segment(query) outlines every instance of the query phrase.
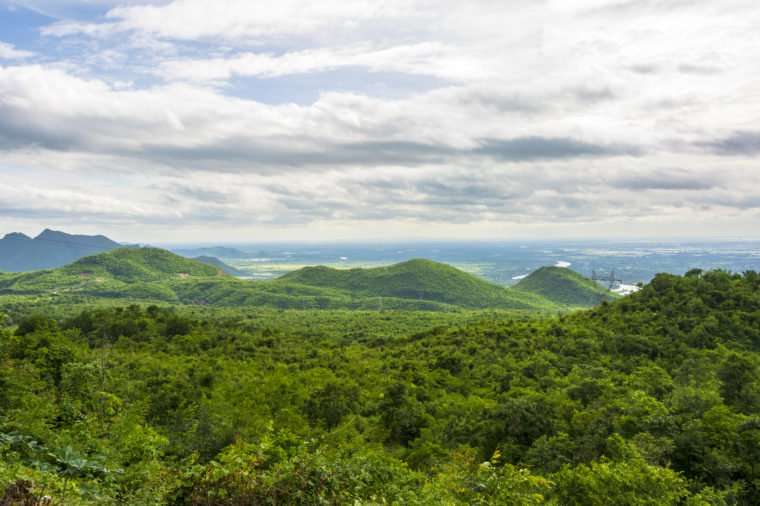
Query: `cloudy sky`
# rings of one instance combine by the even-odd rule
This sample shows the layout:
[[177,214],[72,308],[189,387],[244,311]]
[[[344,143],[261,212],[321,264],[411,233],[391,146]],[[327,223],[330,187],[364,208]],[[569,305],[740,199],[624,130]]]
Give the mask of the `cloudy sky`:
[[78,232],[100,232],[128,241],[248,241],[442,238],[489,239],[568,237],[760,237],[760,4],[755,0],[281,0],[0,0],[0,233],[16,230],[34,234],[46,226]]

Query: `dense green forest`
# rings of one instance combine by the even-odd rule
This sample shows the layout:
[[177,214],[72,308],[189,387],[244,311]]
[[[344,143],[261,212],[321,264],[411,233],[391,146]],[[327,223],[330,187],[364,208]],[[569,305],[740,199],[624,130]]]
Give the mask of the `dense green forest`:
[[5,304],[0,323],[0,497],[12,504],[49,495],[53,504],[120,504],[153,505],[363,504],[750,505],[760,501],[760,274],[692,271],[685,276],[659,275],[639,293],[583,311],[550,315],[498,310],[417,311],[297,310],[170,305],[122,305],[117,301],[42,307],[20,302]]

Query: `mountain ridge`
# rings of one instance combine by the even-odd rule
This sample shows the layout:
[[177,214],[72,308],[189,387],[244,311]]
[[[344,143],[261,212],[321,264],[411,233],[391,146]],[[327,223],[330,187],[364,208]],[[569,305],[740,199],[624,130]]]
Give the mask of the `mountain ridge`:
[[[598,291],[588,298],[590,281],[576,273],[571,273],[578,278],[572,286],[559,286],[563,291],[558,295],[523,284],[521,289],[500,286],[446,264],[424,259],[414,259],[387,266],[374,268],[336,269],[324,266],[305,267],[276,279],[263,281],[241,280],[229,274],[218,259],[189,259],[163,249],[146,247],[125,247],[111,251],[83,257],[61,268],[17,274],[6,273],[0,276],[0,293],[11,295],[81,296],[184,303],[230,307],[261,306],[283,308],[364,309],[418,309],[427,310],[496,309],[547,312],[593,306],[605,298]],[[548,272],[543,268],[536,273]]]
[[0,241],[0,271],[13,272],[21,272],[62,267],[85,256],[113,250],[123,246],[103,235],[91,235],[71,234],[46,228],[39,234],[33,238],[18,232],[12,232],[5,235]]
[[430,300],[448,304],[454,304],[472,308],[499,307],[515,309],[527,309],[542,305],[545,301],[540,300],[529,294],[514,292],[467,273],[449,265],[424,259],[412,259],[388,266],[372,268],[336,269],[324,266],[306,267],[281,276],[279,280],[319,287],[351,291],[353,293],[374,297],[394,297]]

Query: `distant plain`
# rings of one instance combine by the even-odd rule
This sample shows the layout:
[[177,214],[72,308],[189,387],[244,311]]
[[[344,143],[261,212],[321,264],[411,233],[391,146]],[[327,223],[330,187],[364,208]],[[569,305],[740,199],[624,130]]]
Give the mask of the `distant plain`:
[[[424,258],[447,263],[465,271],[506,286],[514,285],[523,276],[542,266],[569,263],[571,268],[588,277],[595,271],[600,276],[607,276],[614,270],[617,277],[627,284],[650,281],[655,274],[662,272],[682,274],[692,269],[720,269],[735,272],[760,269],[760,241],[692,242],[615,242],[589,241],[515,242],[431,242],[384,244],[331,243],[327,244],[307,243],[225,244],[247,254],[244,258],[220,256],[226,263],[246,272],[254,279],[270,279],[305,266],[322,265],[338,268],[378,267],[414,258]],[[172,250],[190,250],[207,246],[206,245],[162,245]]]

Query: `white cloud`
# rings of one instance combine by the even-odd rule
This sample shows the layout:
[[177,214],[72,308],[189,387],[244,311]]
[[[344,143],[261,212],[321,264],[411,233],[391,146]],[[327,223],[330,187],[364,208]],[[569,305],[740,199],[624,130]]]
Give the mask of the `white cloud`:
[[[280,2],[177,0],[149,5],[103,1],[114,9],[98,21],[64,20],[42,30],[79,55],[53,64],[0,66],[0,171],[10,167],[45,175],[37,190],[15,195],[15,202],[42,201],[36,220],[59,199],[63,208],[125,227],[138,222],[193,232],[212,222],[218,231],[284,227],[296,235],[335,236],[385,222],[385,229],[414,234],[474,236],[520,230],[598,233],[618,229],[671,233],[699,221],[716,230],[748,231],[760,208],[760,177],[755,170],[760,99],[757,93],[760,8],[748,0],[718,2],[581,0],[437,2],[431,0]],[[93,204],[75,180],[88,180],[93,192],[113,200]],[[312,86],[314,99],[299,100],[299,86]],[[275,105],[263,101],[271,90],[285,94]],[[95,216],[96,205],[108,206],[113,214]],[[401,79],[429,84],[402,89]],[[358,82],[345,84],[339,80],[350,75]],[[373,93],[377,86],[390,88],[389,93]]]
[[33,52],[16,49],[13,45],[0,41],[0,60],[16,60],[29,58],[35,55]]
[[290,52],[279,56],[271,53],[255,53],[247,52],[228,58],[169,60],[162,62],[157,73],[169,79],[178,79],[198,81],[226,81],[236,76],[270,78],[318,72],[350,67],[363,67],[372,72],[395,72],[416,75],[427,75],[457,81],[478,80],[496,76],[489,73],[487,68],[475,64],[455,48],[441,43],[429,42],[381,48],[366,44],[343,48],[324,48]]
[[[598,124],[588,104],[601,100],[601,107],[617,107],[605,92],[548,90],[522,95],[477,84],[445,88],[403,99],[391,100],[341,93],[327,93],[311,106],[272,105],[226,96],[219,90],[184,84],[163,85],[145,89],[121,88],[96,79],[87,80],[59,70],[34,65],[0,68],[0,165],[26,167],[36,173],[45,172],[53,187],[25,191],[12,197],[5,187],[9,212],[39,220],[46,216],[81,214],[104,223],[119,224],[144,222],[156,225],[223,222],[232,227],[251,220],[263,226],[304,226],[310,222],[337,223],[385,220],[442,223],[582,223],[594,219],[602,228],[626,220],[648,220],[665,212],[670,218],[747,216],[760,207],[760,178],[752,172],[753,159],[711,156],[707,167],[703,153],[667,149],[660,146],[674,131],[653,134],[648,126]],[[626,142],[633,131],[647,155],[635,158],[575,153],[579,146],[561,139],[577,139],[597,147]],[[486,139],[513,139],[540,135],[545,141],[506,145],[496,157],[476,154]],[[92,186],[92,192],[60,185],[75,174]],[[525,154],[525,149],[550,150],[545,156]],[[552,107],[543,107],[540,99],[549,96]],[[121,172],[118,192],[111,182]],[[570,117],[558,121],[557,110]]]
[[165,221],[182,219],[182,212],[175,207],[137,200],[127,192],[110,187],[108,192],[95,192],[85,183],[71,181],[51,175],[53,180],[32,182],[18,174],[6,174],[0,186],[0,219],[27,219],[43,222],[54,221],[58,223],[83,220],[101,223],[129,223],[143,221],[149,222],[159,220]]
[[405,0],[381,3],[370,0],[323,0],[319,2],[305,2],[297,0],[281,0],[277,2],[268,2],[241,0],[226,0],[213,6],[202,0],[176,0],[165,6],[137,6],[117,7],[109,12],[108,17],[117,21],[119,29],[135,29],[171,38],[194,39],[208,37],[238,38],[243,37],[311,35],[335,29],[352,30],[358,21],[394,19],[410,15],[420,8],[420,2]]
[[[217,90],[184,84],[169,84],[146,89],[124,89],[96,79],[83,79],[61,70],[32,65],[0,68],[0,141],[10,148],[37,145],[53,149],[119,153],[137,156],[177,156],[179,161],[191,163],[187,158],[213,157],[215,163],[227,158],[242,170],[254,170],[269,159],[278,165],[288,164],[288,152],[292,153],[294,166],[310,164],[308,159],[299,159],[299,154],[329,153],[341,146],[358,156],[371,156],[373,147],[388,151],[395,144],[399,146],[399,158],[414,154],[416,144],[429,146],[427,153],[449,155],[451,150],[474,150],[483,144],[483,139],[543,136],[552,137],[577,137],[585,142],[621,145],[625,138],[617,138],[607,124],[603,130],[592,123],[582,130],[583,121],[576,117],[572,128],[544,117],[523,117],[539,97],[525,97],[525,110],[520,97],[509,93],[503,98],[498,91],[479,88],[449,88],[395,100],[379,99],[356,94],[326,93],[315,103],[307,106],[271,105],[227,96]],[[509,106],[522,123],[504,123]],[[585,106],[570,103],[565,108]],[[487,97],[477,95],[487,91]]]

